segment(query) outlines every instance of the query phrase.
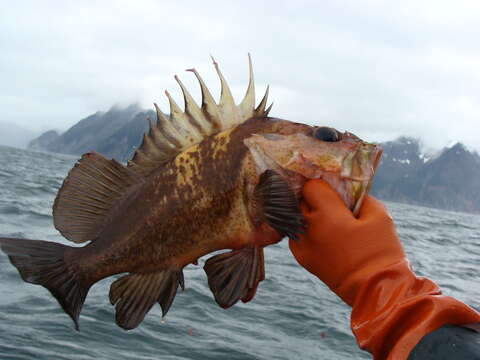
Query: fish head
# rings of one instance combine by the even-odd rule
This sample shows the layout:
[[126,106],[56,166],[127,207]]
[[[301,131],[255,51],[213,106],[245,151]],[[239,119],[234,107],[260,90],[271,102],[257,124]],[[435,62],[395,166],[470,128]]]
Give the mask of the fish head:
[[274,170],[281,174],[289,183],[294,191],[300,196],[302,185],[309,179],[322,179],[331,185],[337,192],[343,200],[347,207],[357,216],[363,200],[369,190],[383,150],[378,145],[366,142],[349,132],[341,132],[331,127],[314,127],[301,124],[289,123],[285,127],[279,126],[277,131],[269,133],[257,133],[244,140],[244,144],[249,148],[254,163],[259,174],[268,169]]

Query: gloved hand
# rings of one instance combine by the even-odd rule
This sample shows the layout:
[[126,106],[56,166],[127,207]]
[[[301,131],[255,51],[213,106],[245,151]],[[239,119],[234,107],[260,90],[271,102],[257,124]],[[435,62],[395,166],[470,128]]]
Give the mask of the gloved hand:
[[413,348],[423,336],[445,324],[464,324],[480,322],[480,314],[466,305],[450,297],[443,296],[438,286],[428,279],[416,276],[411,270],[396,232],[393,221],[383,205],[371,196],[366,197],[357,219],[343,203],[339,196],[328,184],[321,180],[311,180],[303,187],[303,200],[301,207],[306,223],[306,232],[298,242],[290,240],[290,248],[298,263],[321,280],[345,302],[352,307],[351,327],[360,347],[372,353],[375,359],[406,359]]

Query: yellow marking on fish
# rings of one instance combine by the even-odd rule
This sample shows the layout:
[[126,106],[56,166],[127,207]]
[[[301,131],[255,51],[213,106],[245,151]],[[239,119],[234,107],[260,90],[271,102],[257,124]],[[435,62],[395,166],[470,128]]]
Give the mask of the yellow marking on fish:
[[216,137],[215,146],[213,155],[213,159],[217,159],[220,156],[227,151],[227,146],[230,141],[230,135],[232,130],[228,130],[218,134]]
[[198,179],[199,175],[198,168],[198,160],[196,159],[194,154],[198,154],[199,149],[199,145],[195,145],[185,151],[175,158],[175,165],[178,170],[177,173],[177,177],[176,181],[179,186],[194,186],[194,179]]
[[212,155],[207,161],[211,161],[225,155],[226,154],[228,145],[230,141],[230,135],[233,129],[229,129],[216,135],[208,145],[204,143],[197,144],[192,146],[176,157],[174,162],[177,170],[177,175],[176,182],[178,186],[188,186],[193,187],[202,179],[199,167],[199,161],[203,161],[199,156],[201,150],[201,146],[211,146]]

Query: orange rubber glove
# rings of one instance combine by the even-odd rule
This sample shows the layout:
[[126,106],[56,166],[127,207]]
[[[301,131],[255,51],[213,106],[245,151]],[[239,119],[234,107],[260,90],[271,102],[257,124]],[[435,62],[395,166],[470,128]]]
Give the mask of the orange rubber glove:
[[290,240],[290,248],[298,263],[321,280],[345,302],[352,307],[351,326],[359,347],[370,352],[375,360],[388,359],[406,359],[411,351],[424,335],[446,324],[460,325],[480,322],[480,314],[463,303],[453,298],[441,295],[439,287],[429,279],[418,277],[412,272],[396,232],[393,221],[383,205],[371,196],[366,196],[357,220],[343,203],[339,196],[328,184],[321,180],[310,180],[303,188],[303,201],[301,205],[306,224],[306,232],[298,242]]

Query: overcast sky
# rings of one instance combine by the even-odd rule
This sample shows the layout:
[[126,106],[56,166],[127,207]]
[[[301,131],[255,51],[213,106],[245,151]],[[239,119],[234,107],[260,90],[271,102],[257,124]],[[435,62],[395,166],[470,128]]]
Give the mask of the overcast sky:
[[163,90],[168,89],[181,101],[173,75],[177,73],[198,97],[199,91],[192,74],[183,70],[196,67],[216,95],[219,87],[209,55],[214,55],[238,100],[243,96],[247,83],[247,52],[253,57],[258,99],[268,83],[271,87],[272,115],[298,122],[333,126],[340,130],[348,130],[369,140],[387,140],[402,134],[420,137],[428,147],[439,147],[454,141],[460,141],[480,151],[480,1],[444,1],[171,1],[20,1],[0,3],[0,122],[10,122],[38,132],[53,128],[64,130],[82,118],[98,110],[106,110],[114,104],[140,103],[142,107],[151,108],[154,101],[168,109]]

